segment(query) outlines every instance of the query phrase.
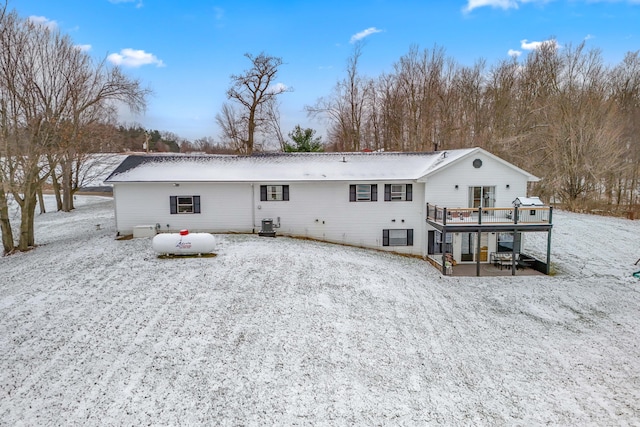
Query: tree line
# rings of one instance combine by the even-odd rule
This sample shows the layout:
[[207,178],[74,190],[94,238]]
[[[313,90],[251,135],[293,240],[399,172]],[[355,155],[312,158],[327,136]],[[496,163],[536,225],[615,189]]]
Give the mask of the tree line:
[[638,204],[640,164],[640,57],[638,51],[627,53],[622,62],[613,66],[606,65],[599,50],[586,48],[585,43],[560,47],[555,40],[549,40],[521,61],[514,56],[489,67],[482,58],[470,66],[461,65],[447,55],[442,47],[421,50],[414,46],[393,65],[393,71],[373,78],[361,74],[357,65],[363,53],[362,45],[356,46],[348,61],[345,78],[337,82],[332,92],[306,108],[309,116],[325,120],[328,126],[327,149],[338,151],[382,150],[387,151],[434,151],[460,148],[481,147],[543,178],[533,191],[549,201],[560,203],[567,209],[580,210],[600,204],[613,211],[631,209]]
[[[393,71],[376,77],[364,76],[358,68],[364,45],[358,43],[347,62],[345,77],[338,81],[330,94],[305,107],[309,117],[326,121],[328,132],[326,142],[318,146],[329,151],[436,151],[460,148],[481,147],[541,177],[533,190],[547,201],[560,204],[568,210],[605,209],[611,212],[633,210],[638,205],[640,165],[640,51],[627,53],[620,64],[606,65],[599,49],[587,49],[585,44],[561,46],[554,40],[548,40],[521,60],[514,56],[491,66],[482,58],[470,66],[462,65],[447,55],[444,48],[420,49],[415,45],[393,65]],[[273,85],[283,59],[262,53],[256,56],[246,54],[252,66],[241,74],[231,76],[232,85],[227,94],[230,101],[215,118],[222,129],[222,142],[232,151],[248,154],[265,148],[264,142],[277,141],[282,151],[291,151],[280,128],[277,96],[290,89]]]

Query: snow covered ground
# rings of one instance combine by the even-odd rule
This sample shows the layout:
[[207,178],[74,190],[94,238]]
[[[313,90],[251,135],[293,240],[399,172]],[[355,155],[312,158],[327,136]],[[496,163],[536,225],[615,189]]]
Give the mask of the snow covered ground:
[[[248,235],[218,235],[217,258],[160,259],[152,252],[150,238],[116,242],[111,199],[79,196],[74,213],[48,213],[37,217],[37,250],[0,259],[0,425],[158,425],[177,424],[200,425],[640,425],[640,281],[631,275],[640,256],[640,222],[556,212],[552,256],[557,276],[446,278],[424,261],[379,252],[280,237],[272,239]],[[547,244],[541,233],[539,245]]]

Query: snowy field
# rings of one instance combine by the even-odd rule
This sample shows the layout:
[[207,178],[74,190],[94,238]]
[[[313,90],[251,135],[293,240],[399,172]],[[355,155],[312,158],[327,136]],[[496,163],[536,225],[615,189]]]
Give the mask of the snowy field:
[[49,213],[36,217],[38,249],[0,259],[0,425],[436,425],[640,425],[640,280],[631,276],[640,253],[640,222],[556,212],[552,255],[556,276],[477,278],[445,277],[424,261],[379,252],[280,237],[272,239],[248,235],[218,235],[217,258],[158,259],[151,250],[150,238],[116,242],[111,199],[79,196],[74,213]]

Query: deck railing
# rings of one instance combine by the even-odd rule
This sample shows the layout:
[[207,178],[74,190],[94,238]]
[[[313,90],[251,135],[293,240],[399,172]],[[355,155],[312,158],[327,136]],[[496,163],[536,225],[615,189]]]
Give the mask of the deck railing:
[[468,225],[491,224],[551,224],[552,212],[552,208],[547,206],[525,207],[472,208],[450,208],[427,204],[427,219],[443,225]]

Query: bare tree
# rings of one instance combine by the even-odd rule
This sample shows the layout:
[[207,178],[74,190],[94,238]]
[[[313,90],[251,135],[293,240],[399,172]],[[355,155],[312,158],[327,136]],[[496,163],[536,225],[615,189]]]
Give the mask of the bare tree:
[[610,178],[611,185],[616,187],[614,191],[617,206],[626,201],[631,208],[638,203],[638,194],[640,194],[640,51],[628,52],[622,62],[612,70],[612,95],[618,105],[623,123],[623,135],[621,139],[625,152],[622,163],[624,167],[612,174]]
[[[52,145],[52,138],[55,132],[55,106],[40,101],[54,93],[50,89],[50,85],[58,80],[59,76],[50,74],[51,69],[38,54],[46,51],[59,40],[50,40],[48,30],[41,26],[24,21],[13,12],[2,16],[0,40],[0,91],[3,102],[2,116],[3,130],[2,163],[0,167],[6,194],[10,193],[19,205],[21,212],[20,234],[18,248],[23,251],[34,245],[33,215],[35,211],[37,191],[50,174],[48,167],[41,161],[42,157]],[[5,253],[13,251],[13,245],[4,247]]]
[[216,115],[216,123],[220,126],[224,143],[229,146],[235,151],[242,154],[251,154],[248,151],[248,132],[247,121],[243,119],[233,105],[225,102],[222,107],[222,111]]
[[264,134],[270,139],[276,140],[281,151],[286,151],[286,142],[281,129],[280,110],[280,106],[276,98],[273,98],[266,102],[262,108],[264,112],[265,122],[265,129]]
[[[2,16],[0,46],[0,97],[2,101],[2,139],[0,173],[4,185],[3,194],[10,193],[20,206],[21,218],[18,250],[26,250],[35,244],[33,223],[38,194],[44,183],[61,165],[63,210],[73,209],[72,200],[74,170],[79,171],[82,158],[79,154],[86,153],[90,142],[90,126],[100,121],[113,110],[113,102],[124,102],[134,109],[143,107],[147,91],[139,88],[139,83],[124,76],[118,68],[106,69],[103,63],[95,67],[87,55],[78,49],[70,38],[46,27],[20,18],[13,12]],[[13,250],[6,241],[5,252]]]
[[[227,97],[237,102],[243,107],[243,111],[238,114],[229,107],[223,106],[221,120],[217,120],[223,127],[223,132],[228,138],[230,130],[234,143],[241,142],[243,146],[238,151],[250,155],[254,150],[255,136],[257,131],[267,118],[265,116],[266,111],[263,107],[279,95],[290,90],[285,86],[276,84],[278,69],[283,63],[281,58],[271,56],[261,53],[255,56],[248,53],[244,55],[251,61],[251,67],[241,74],[231,75],[232,85],[227,92]],[[236,123],[238,119],[246,123],[246,138],[238,138],[239,134],[232,128],[239,128]]]
[[585,51],[584,42],[575,48],[569,45],[560,50],[554,43],[548,43],[531,55],[526,64],[524,86],[530,89],[524,93],[528,98],[530,113],[533,117],[534,130],[527,137],[530,148],[543,147],[538,151],[531,151],[532,157],[538,157],[538,167],[546,178],[540,189],[550,198],[558,198],[568,209],[575,210],[585,205],[589,198],[596,197],[609,171],[620,167],[623,152],[621,144],[622,130],[619,109],[611,97],[608,73],[597,50]]
[[358,63],[362,53],[362,44],[358,43],[354,48],[352,55],[348,58],[347,69],[347,77],[336,85],[333,93],[330,97],[318,99],[315,105],[305,107],[309,116],[327,120],[329,124],[329,143],[339,150],[350,151],[360,151],[363,140],[363,124],[365,119],[369,96],[373,87],[370,80],[361,76],[358,70]]

